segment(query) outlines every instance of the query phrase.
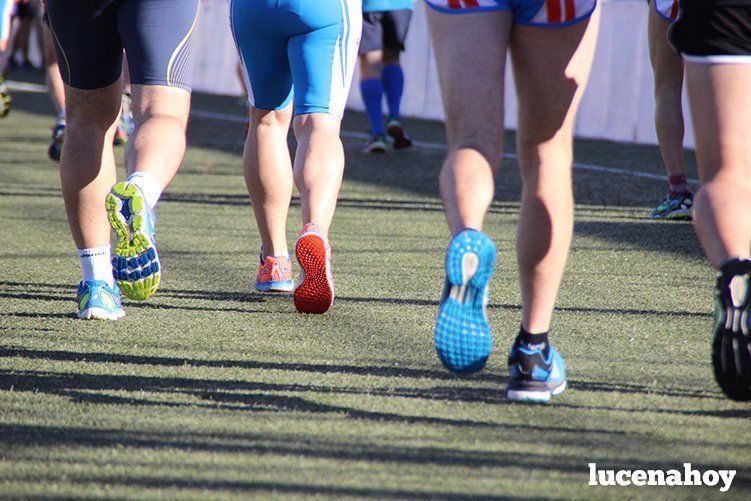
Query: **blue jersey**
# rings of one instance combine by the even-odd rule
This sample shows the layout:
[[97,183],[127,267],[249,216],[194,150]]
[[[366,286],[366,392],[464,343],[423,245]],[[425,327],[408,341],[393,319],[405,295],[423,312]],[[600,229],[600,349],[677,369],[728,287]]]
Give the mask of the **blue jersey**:
[[362,12],[376,12],[400,10],[406,9],[411,10],[413,9],[413,0],[362,0]]

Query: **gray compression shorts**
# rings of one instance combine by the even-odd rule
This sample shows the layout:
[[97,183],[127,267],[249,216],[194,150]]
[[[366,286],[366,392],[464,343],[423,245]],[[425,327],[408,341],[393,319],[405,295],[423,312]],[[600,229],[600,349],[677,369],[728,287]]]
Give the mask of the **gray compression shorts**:
[[47,9],[63,80],[69,86],[81,89],[95,89],[105,87],[117,81],[121,74],[124,48],[126,55],[132,84],[170,86],[190,90],[191,86],[195,50],[194,31],[199,9],[199,0],[46,0]]

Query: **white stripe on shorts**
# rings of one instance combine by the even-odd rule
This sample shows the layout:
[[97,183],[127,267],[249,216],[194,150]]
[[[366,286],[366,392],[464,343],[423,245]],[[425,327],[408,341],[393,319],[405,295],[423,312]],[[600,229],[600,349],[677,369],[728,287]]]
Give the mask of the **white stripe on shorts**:
[[254,97],[251,82],[250,82],[248,70],[235,34],[233,10],[234,6],[234,0],[230,0],[229,5],[229,14],[230,26],[242,71],[242,75],[244,80],[247,94],[247,102],[250,107],[255,107]]
[[751,55],[713,55],[699,56],[682,54],[683,59],[688,62],[702,64],[751,64]]
[[361,0],[340,0],[343,21],[342,32],[336,43],[332,68],[329,102],[329,113],[339,117],[343,115],[354,71],[361,34],[362,28],[362,7]]

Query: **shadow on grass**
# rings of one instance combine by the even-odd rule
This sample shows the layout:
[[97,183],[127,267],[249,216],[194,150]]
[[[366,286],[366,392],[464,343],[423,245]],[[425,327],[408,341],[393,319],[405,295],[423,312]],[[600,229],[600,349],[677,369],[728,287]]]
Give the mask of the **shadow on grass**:
[[[44,393],[72,399],[81,402],[139,406],[200,407],[255,412],[292,412],[339,415],[351,419],[376,423],[410,424],[532,432],[581,433],[614,436],[626,436],[634,433],[602,428],[571,428],[525,424],[513,424],[457,418],[402,414],[384,411],[374,411],[315,401],[296,395],[281,395],[277,393],[338,394],[357,394],[390,397],[410,396],[429,399],[434,397],[429,389],[408,388],[409,395],[397,388],[372,391],[357,388],[320,385],[265,383],[251,381],[120,375],[68,373],[58,373],[38,371],[14,371],[2,369],[0,373],[0,389],[21,392]],[[200,400],[183,402],[93,393],[102,392],[149,392],[164,396],[177,396]],[[459,400],[467,391],[457,388],[452,396]],[[506,403],[494,397],[490,403]],[[439,398],[444,401],[448,395],[444,391]]]
[[[591,405],[579,405],[557,402],[555,407],[567,408],[578,410],[599,410],[611,412],[621,412],[639,414],[652,413],[657,414],[678,415],[702,417],[714,417],[726,419],[746,419],[751,418],[751,409],[694,410],[658,408],[631,408]],[[699,392],[693,392],[689,390],[671,390],[662,393],[666,396],[682,398],[706,398],[707,394]],[[575,381],[576,389],[588,391],[587,384],[593,384],[582,381]]]
[[[89,352],[79,352],[0,347],[0,358],[12,358],[17,357],[53,361],[87,362],[180,367],[184,366],[222,368],[238,368],[250,370],[276,370],[323,374],[344,374],[393,378],[428,379],[447,381],[457,381],[461,379],[443,370],[388,366],[296,363],[247,360],[214,360]],[[213,384],[228,390],[310,392],[357,394],[390,397],[419,398],[445,401],[505,404],[502,394],[503,378],[489,373],[482,373],[464,379],[474,382],[491,383],[493,387],[447,387],[413,388],[406,387],[376,388],[331,387],[310,385],[277,385],[238,381],[177,379],[172,382],[175,388],[189,388],[195,391],[194,382],[202,388],[217,389]],[[36,381],[47,387],[57,387],[50,382],[59,381],[64,382],[74,389],[103,390],[127,390],[168,391],[171,387],[159,378],[115,376],[101,376],[73,375],[50,373],[32,373]],[[625,383],[594,382],[574,379],[569,384],[575,389],[589,392],[660,396],[682,398],[724,400],[719,393],[709,393],[686,388],[663,388]],[[35,383],[23,380],[18,383],[31,391],[36,388]],[[18,377],[6,372],[0,379],[0,385],[5,380]],[[618,408],[603,407],[607,410],[622,410]]]
[[[250,292],[182,290],[165,288],[159,290],[158,297],[168,298],[225,302],[262,303],[269,299],[268,295]],[[677,317],[710,318],[713,314],[706,312],[648,310],[647,309],[559,306],[555,310],[559,312],[591,314]],[[386,297],[358,297],[337,295],[336,299],[337,303],[373,303],[438,308],[439,300],[413,299]],[[244,313],[257,313],[261,311],[221,306],[215,308],[199,306],[129,302],[126,307],[204,311],[222,311]],[[40,292],[23,292],[15,290],[2,290],[0,294],[0,298],[57,301],[70,301],[70,297]],[[38,283],[25,283],[10,281],[0,281],[0,285],[11,288],[36,289],[47,291],[58,291],[73,295],[74,287],[64,284]],[[504,303],[492,303],[487,306],[491,309],[496,309],[516,311],[520,310],[520,305]]]
[[[484,468],[520,468],[528,471],[563,472],[585,477],[587,470],[579,457],[521,452],[482,450],[459,450],[446,447],[395,446],[364,442],[342,442],[289,435],[208,433],[155,431],[139,431],[34,425],[4,425],[0,426],[0,443],[12,446],[68,447],[85,445],[91,447],[159,449],[221,453],[238,453],[258,455],[271,455],[358,462],[399,463],[414,465],[430,465]],[[123,484],[149,487],[170,487],[216,489],[259,490],[258,484],[251,482],[168,479],[141,477],[123,480]],[[365,495],[377,497],[422,498],[423,493],[429,498],[451,499],[451,495],[408,491],[333,487],[306,486],[292,485],[293,492]],[[603,457],[599,451],[591,453],[587,460],[615,469],[666,469],[665,463],[630,459],[614,460],[611,456]],[[734,488],[747,488],[751,485],[748,474],[741,471],[734,481]],[[693,468],[701,470],[719,467],[692,461]],[[633,439],[650,440],[647,436]],[[274,483],[269,485],[287,485]]]
[[[6,312],[0,313],[0,317],[21,318],[38,318],[45,319],[76,318],[75,313],[55,313],[33,312]],[[2,295],[4,294],[0,293],[0,297],[9,297]]]
[[[678,223],[678,224],[648,221],[636,222],[620,221],[616,222],[584,221],[575,221],[575,234],[613,242],[625,248],[645,249],[654,252],[677,254],[698,259],[704,255],[691,224]],[[612,264],[617,267],[617,261]]]
[[[398,366],[365,366],[342,364],[323,364],[278,362],[266,361],[221,359],[217,360],[150,356],[146,355],[119,354],[90,352],[79,352],[56,350],[35,350],[22,348],[0,347],[0,358],[22,357],[22,358],[60,361],[109,363],[176,367],[185,366],[223,368],[232,368],[307,372],[319,374],[343,374],[397,378],[450,380],[454,381],[462,379],[446,371]],[[471,381],[481,381],[502,384],[502,378],[486,373],[471,377]]]

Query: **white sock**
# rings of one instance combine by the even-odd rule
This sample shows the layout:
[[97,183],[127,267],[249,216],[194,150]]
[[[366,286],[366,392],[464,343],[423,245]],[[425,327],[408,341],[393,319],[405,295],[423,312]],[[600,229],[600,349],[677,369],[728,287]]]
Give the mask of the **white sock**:
[[111,247],[109,245],[101,247],[84,249],[77,250],[83,273],[83,281],[96,280],[105,281],[110,287],[114,287],[114,281],[111,260]]
[[161,195],[162,190],[161,187],[155,178],[150,174],[143,172],[136,172],[129,175],[127,179],[127,182],[134,184],[140,188],[144,195],[147,203],[153,209],[156,205]]

